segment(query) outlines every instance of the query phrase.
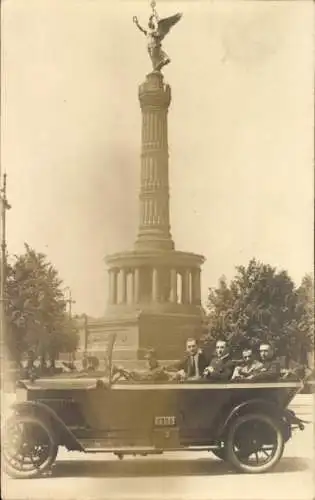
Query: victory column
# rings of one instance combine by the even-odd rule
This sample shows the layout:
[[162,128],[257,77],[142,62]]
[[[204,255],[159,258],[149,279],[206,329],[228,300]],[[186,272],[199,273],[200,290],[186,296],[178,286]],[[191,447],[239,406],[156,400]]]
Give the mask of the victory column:
[[141,168],[139,199],[140,203],[140,216],[138,233],[133,250],[106,256],[109,280],[108,301],[105,318],[89,322],[89,349],[95,350],[95,356],[103,349],[102,344],[110,332],[117,332],[115,355],[120,359],[141,359],[145,348],[151,347],[156,349],[160,359],[176,359],[184,347],[186,337],[200,333],[202,318],[200,274],[204,256],[176,250],[170,228],[169,187],[169,163],[167,119],[169,106],[171,101],[171,87],[165,84],[161,70],[170,62],[170,58],[162,49],[162,42],[175,24],[181,19],[182,15],[177,14],[161,19],[155,8],[155,2],[151,2],[152,13],[149,17],[147,30],[141,26],[136,15],[132,20],[143,34],[147,37],[149,54],[152,65],[152,70],[140,86],[138,95],[142,114]]

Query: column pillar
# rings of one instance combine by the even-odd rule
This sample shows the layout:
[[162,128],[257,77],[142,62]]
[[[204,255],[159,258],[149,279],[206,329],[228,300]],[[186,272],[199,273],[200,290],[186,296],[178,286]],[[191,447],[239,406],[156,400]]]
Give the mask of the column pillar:
[[191,302],[192,304],[196,304],[196,271],[197,270],[193,269],[191,271]]
[[118,286],[117,279],[118,273],[116,269],[112,270],[112,304],[117,304]]
[[140,272],[139,268],[135,268],[133,278],[133,285],[134,294],[133,301],[136,303],[138,303],[140,299]]
[[181,273],[181,302],[183,305],[186,301],[186,294],[185,279],[185,275],[183,270]]
[[155,268],[153,268],[152,273],[152,300],[153,302],[157,302],[159,299],[159,293],[158,270]]
[[190,301],[190,272],[189,270],[185,270],[182,274],[182,303],[184,304],[188,304]]
[[202,304],[201,303],[201,271],[200,269],[196,269],[194,270],[193,279],[193,298],[194,298],[193,302],[198,305]]
[[171,269],[170,276],[170,301],[173,303],[177,303],[177,273],[176,269]]
[[113,292],[112,281],[113,283],[112,271],[110,268],[108,271],[108,303],[111,304],[113,303]]
[[121,276],[121,301],[122,303],[126,303],[127,301],[127,270],[124,268],[120,270]]

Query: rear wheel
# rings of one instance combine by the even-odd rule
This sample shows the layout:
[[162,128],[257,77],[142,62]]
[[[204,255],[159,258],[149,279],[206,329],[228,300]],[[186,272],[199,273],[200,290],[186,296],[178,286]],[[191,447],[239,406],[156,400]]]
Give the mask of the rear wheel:
[[269,471],[280,459],[283,453],[284,447],[284,438],[282,432],[281,425],[276,419],[264,414],[247,414],[237,418],[232,422],[228,432],[226,443],[226,459],[238,470],[242,472],[253,473],[260,473]]
[[58,446],[56,443],[53,432],[48,424],[42,420],[36,417],[19,415],[11,417],[6,423],[2,447],[2,453],[4,465],[4,469],[9,476],[16,478],[32,478],[42,474],[50,469],[56,458],[58,450]]

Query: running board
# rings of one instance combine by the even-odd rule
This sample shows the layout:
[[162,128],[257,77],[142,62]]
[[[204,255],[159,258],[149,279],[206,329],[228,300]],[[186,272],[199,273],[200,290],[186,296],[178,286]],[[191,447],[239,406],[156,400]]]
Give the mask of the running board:
[[151,446],[142,446],[138,447],[134,446],[125,447],[117,446],[104,446],[105,443],[93,443],[93,446],[91,446],[93,440],[80,440],[80,443],[86,453],[92,452],[95,453],[113,453],[117,455],[136,455],[159,454],[168,451],[207,451],[220,448],[217,445],[189,446],[184,445],[179,447],[167,448],[158,448]]
[[98,448],[92,447],[94,448],[84,448],[84,452],[89,453],[89,452],[98,453],[113,453],[117,455],[140,455],[155,454],[159,454],[163,453],[163,450],[159,450],[154,448],[149,447],[137,448],[127,448],[123,447],[123,448],[118,447],[112,448]]

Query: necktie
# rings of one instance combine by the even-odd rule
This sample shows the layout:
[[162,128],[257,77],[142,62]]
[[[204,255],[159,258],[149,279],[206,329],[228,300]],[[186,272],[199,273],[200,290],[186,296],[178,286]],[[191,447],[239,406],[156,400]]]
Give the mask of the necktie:
[[198,377],[199,377],[199,373],[198,360],[198,355],[197,353],[194,357],[195,369],[195,376]]
[[189,371],[188,376],[190,377],[194,376],[195,369],[195,365],[194,356],[191,356],[190,358],[189,367]]

